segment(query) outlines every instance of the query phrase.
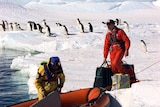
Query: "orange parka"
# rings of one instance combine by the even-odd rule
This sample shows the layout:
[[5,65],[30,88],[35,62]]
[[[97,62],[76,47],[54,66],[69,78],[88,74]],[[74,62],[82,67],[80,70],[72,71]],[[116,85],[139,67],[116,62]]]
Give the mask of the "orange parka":
[[[104,45],[104,58],[107,58],[108,54],[108,52],[112,50],[111,48],[115,47],[113,46],[115,45],[119,45],[117,44],[121,45],[124,45],[124,49],[123,49],[124,51],[129,49],[130,45],[130,41],[126,34],[123,30],[116,27],[115,30],[111,31],[108,31],[106,34]],[[121,42],[123,43],[121,44],[119,42],[111,43],[110,39],[110,35],[114,35],[115,32],[116,34],[116,39]],[[122,48],[123,48],[123,46],[121,46]]]

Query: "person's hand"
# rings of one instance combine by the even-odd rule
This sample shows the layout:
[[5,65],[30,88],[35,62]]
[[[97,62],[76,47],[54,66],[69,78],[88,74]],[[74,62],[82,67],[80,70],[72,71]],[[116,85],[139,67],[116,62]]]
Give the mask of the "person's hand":
[[61,92],[61,88],[57,88],[57,90],[60,94]]
[[106,63],[107,61],[106,57],[105,59],[104,57],[103,63]]
[[62,93],[61,92],[61,90],[63,86],[62,82],[61,84],[59,84],[57,88],[58,92]]
[[42,89],[41,94],[43,98],[45,97],[45,93]]
[[129,55],[129,51],[127,50],[125,50],[124,56],[127,57]]

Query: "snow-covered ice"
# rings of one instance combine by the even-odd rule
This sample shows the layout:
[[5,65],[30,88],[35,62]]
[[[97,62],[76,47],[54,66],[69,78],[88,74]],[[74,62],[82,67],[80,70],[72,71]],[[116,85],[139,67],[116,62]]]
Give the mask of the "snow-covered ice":
[[[40,61],[47,60],[51,56],[59,56],[61,60],[64,72],[66,76],[66,81],[62,90],[63,92],[88,87],[92,87],[94,80],[96,67],[100,66],[103,60],[103,46],[105,35],[107,28],[102,22],[108,19],[113,19],[120,18],[123,22],[118,27],[124,29],[123,21],[127,21],[129,24],[130,28],[129,32],[126,32],[131,41],[131,45],[128,57],[124,58],[123,60],[130,64],[134,64],[136,75],[141,82],[133,84],[131,88],[108,92],[120,102],[123,107],[160,107],[160,102],[159,96],[160,94],[160,73],[159,69],[160,65],[160,48],[158,44],[160,41],[160,0],[97,0],[24,0],[0,0],[0,20],[6,20],[10,23],[19,23],[24,30],[22,31],[17,30],[15,31],[0,31],[0,48],[6,49],[4,48],[26,51],[29,53],[24,56],[20,56],[14,59],[11,66],[12,69],[19,69],[21,73],[28,76],[28,87],[29,85],[28,94],[36,94],[36,90],[33,83]],[[43,34],[35,30],[31,31],[27,30],[27,22],[32,21],[41,24],[43,19],[45,19],[55,37],[47,37]],[[66,25],[70,35],[64,35],[62,29],[56,26],[56,22]],[[80,33],[76,21],[79,17],[85,28],[85,33]],[[141,48],[140,40],[144,40],[147,45],[148,52],[144,53]],[[94,30],[91,34],[88,29],[88,22],[91,22]],[[40,53],[32,56],[33,51],[34,52]]]

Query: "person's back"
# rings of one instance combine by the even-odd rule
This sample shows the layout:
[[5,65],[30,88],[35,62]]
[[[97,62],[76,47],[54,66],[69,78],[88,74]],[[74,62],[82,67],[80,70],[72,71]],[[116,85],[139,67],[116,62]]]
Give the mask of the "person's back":
[[64,75],[62,67],[60,61],[59,57],[51,57],[48,62],[43,62],[39,68],[38,67],[38,71],[34,83],[37,89],[38,93],[38,99],[40,100],[46,96],[51,92],[57,90],[60,92],[62,87],[63,87],[63,85],[65,81],[65,75]]

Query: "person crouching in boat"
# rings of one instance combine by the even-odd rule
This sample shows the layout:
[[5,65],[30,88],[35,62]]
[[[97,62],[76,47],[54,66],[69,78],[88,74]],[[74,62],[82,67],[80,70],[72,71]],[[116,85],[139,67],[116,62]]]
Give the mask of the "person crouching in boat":
[[38,71],[36,75],[36,79],[35,79],[34,83],[37,89],[38,93],[38,99],[40,100],[44,98],[46,96],[51,92],[57,90],[60,92],[61,92],[61,88],[62,88],[65,81],[65,76],[63,72],[63,71],[59,57],[51,57],[50,56],[49,61],[41,63],[40,68],[39,66]]

